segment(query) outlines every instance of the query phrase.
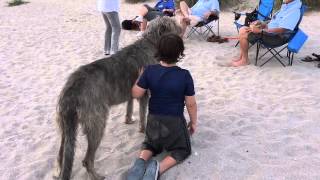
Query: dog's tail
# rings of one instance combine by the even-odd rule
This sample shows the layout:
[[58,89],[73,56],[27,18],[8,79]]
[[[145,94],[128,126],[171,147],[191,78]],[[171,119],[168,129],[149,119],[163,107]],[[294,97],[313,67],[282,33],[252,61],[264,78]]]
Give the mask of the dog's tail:
[[71,175],[74,157],[75,151],[75,147],[76,139],[78,124],[79,124],[78,120],[77,109],[79,106],[80,87],[82,86],[82,79],[75,79],[71,76],[68,81],[63,90],[60,96],[57,109],[58,115],[57,120],[61,131],[61,135],[63,143],[61,146],[63,146],[62,158],[62,162],[60,178],[63,180],[69,180]]

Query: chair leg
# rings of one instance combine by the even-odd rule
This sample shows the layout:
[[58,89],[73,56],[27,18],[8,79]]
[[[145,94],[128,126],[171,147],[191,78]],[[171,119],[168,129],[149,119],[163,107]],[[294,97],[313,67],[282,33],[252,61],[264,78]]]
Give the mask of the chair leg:
[[217,25],[218,29],[218,36],[220,35],[219,28],[220,30],[219,25],[220,24],[219,21],[220,22],[218,18],[218,26]]
[[240,41],[238,41],[235,46],[236,47],[239,45]]
[[[274,50],[269,52],[274,56],[271,57],[263,63],[260,67],[261,67],[271,60],[272,58],[276,58],[279,63],[282,63],[280,64],[284,67],[286,67],[285,64],[276,56],[278,55],[286,48],[288,47],[285,47],[283,48],[279,51],[278,52],[274,49],[272,49]],[[278,53],[274,53],[273,51],[277,52]]]
[[293,52],[291,56],[291,61],[290,66],[294,65],[293,64],[294,54]]
[[188,38],[195,32],[195,28],[192,27],[187,35],[187,39]]
[[257,42],[256,56],[255,62],[255,66],[257,66],[258,56],[259,56],[260,44],[261,43]]

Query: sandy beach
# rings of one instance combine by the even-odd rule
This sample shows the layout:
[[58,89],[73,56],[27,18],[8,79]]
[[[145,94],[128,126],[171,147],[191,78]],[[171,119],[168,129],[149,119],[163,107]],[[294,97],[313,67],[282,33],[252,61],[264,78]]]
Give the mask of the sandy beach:
[[[220,67],[219,63],[229,62],[239,51],[234,46],[236,41],[220,44],[207,42],[196,36],[185,40],[186,56],[178,65],[189,70],[194,78],[198,105],[198,113],[199,125],[196,133],[192,138],[192,155],[183,163],[171,169],[162,176],[162,180],[320,180],[320,99],[320,69],[313,63],[302,62],[300,59],[314,52],[320,54],[320,31],[319,12],[311,12],[306,14],[300,27],[309,35],[309,39],[299,54],[296,55],[292,67],[283,68],[278,62],[273,61],[261,68],[253,65],[255,47],[250,52],[251,65],[244,67]],[[52,179],[60,139],[55,121],[55,113],[58,96],[69,75],[80,66],[103,57],[104,23],[101,15],[96,9],[96,0],[65,1],[61,0],[31,0],[30,3],[14,7],[6,7],[6,1],[0,1],[0,163],[0,180],[29,180]],[[107,180],[120,180],[138,154],[144,135],[138,132],[138,123],[131,125],[124,124],[125,114],[125,104],[113,107],[102,142],[97,152],[95,165],[98,172],[106,176]],[[79,130],[76,153],[72,175],[74,180],[87,180],[88,176],[81,163],[86,151],[86,138]],[[223,36],[235,36],[237,32],[233,24],[233,14],[229,12],[221,12],[220,31]],[[120,20],[134,18],[135,10],[140,4],[128,4],[121,2]],[[120,40],[120,47],[125,47],[136,40],[135,32],[122,30]],[[134,115],[138,119],[138,112],[136,107]]]

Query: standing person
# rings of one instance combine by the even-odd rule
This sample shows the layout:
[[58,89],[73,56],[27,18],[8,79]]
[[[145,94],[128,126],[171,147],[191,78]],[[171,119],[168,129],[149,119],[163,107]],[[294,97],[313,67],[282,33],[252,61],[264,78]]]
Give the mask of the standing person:
[[98,0],[97,4],[98,8],[99,11],[102,12],[102,15],[106,25],[105,37],[104,54],[107,55],[113,54],[117,52],[119,47],[119,38],[121,30],[119,16],[118,12],[119,12],[120,3],[119,0]]
[[[183,41],[180,36],[173,34],[168,34],[162,36],[158,43],[156,57],[160,64],[148,66],[141,75],[132,89],[132,93],[133,97],[138,98],[143,96],[149,89],[151,96],[149,102],[149,111],[146,130],[146,136],[142,146],[142,150],[139,157],[135,162],[133,166],[128,172],[127,180],[155,180],[164,172],[178,163],[186,159],[191,153],[191,149],[189,133],[193,134],[196,130],[197,118],[197,106],[195,98],[195,94],[193,80],[189,71],[181,68],[175,64],[185,55],[183,54],[184,48]],[[162,152],[164,150],[170,153],[159,163],[155,160],[149,160],[154,156]],[[191,121],[187,124],[183,114],[185,104]]]

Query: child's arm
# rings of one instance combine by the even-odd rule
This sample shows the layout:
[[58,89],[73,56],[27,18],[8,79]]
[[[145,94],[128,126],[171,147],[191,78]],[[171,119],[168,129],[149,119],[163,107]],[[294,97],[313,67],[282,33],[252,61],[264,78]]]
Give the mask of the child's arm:
[[147,90],[140,87],[139,87],[136,83],[132,89],[132,97],[135,98],[141,98],[145,93],[146,91]]
[[139,76],[136,81],[135,84],[132,89],[132,97],[135,98],[140,98],[145,94],[146,90],[146,89],[143,88],[136,84],[138,83],[140,78],[143,73],[144,69],[142,68],[139,73]]
[[185,96],[185,100],[186,106],[190,119],[190,121],[188,125],[190,133],[191,133],[191,135],[195,132],[197,123],[197,105],[196,101],[195,96]]

